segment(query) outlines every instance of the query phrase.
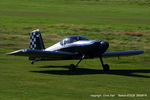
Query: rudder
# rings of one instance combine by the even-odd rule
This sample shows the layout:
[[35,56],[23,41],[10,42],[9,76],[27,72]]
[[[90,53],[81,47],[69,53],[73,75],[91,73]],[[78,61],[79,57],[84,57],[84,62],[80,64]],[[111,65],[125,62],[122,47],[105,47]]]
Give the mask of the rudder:
[[36,49],[41,50],[45,49],[45,48],[41,34],[39,29],[35,29],[37,30],[32,31],[30,35],[30,47],[28,48],[32,49]]

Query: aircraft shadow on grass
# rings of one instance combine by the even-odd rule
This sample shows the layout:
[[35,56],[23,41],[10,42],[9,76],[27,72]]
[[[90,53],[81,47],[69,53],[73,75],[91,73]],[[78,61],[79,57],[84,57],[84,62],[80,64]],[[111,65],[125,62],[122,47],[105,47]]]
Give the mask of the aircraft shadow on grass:
[[[150,76],[144,75],[140,75],[136,73],[150,73],[150,69],[146,69],[136,70],[137,69],[133,70],[129,70],[125,69],[119,70],[114,70],[106,71],[93,69],[83,68],[78,68],[74,71],[66,70],[48,70],[36,71],[32,71],[30,72],[40,73],[49,74],[64,75],[81,75],[96,74],[110,74],[117,75],[126,76],[135,77],[150,78]],[[42,66],[39,68],[67,68],[70,66]]]

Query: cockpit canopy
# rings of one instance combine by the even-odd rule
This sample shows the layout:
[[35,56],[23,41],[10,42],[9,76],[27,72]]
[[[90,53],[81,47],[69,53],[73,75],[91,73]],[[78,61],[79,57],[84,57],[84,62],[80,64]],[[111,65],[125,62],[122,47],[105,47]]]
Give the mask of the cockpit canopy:
[[60,42],[61,45],[63,45],[71,43],[82,40],[90,40],[87,38],[79,35],[76,35],[68,37],[61,41]]

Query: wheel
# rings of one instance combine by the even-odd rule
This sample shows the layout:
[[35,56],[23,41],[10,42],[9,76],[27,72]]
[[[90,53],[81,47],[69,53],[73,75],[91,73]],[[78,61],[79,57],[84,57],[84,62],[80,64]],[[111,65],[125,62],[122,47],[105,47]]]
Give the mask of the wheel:
[[73,64],[72,63],[69,67],[69,70],[74,71],[76,68],[77,67]]
[[31,64],[34,64],[34,61],[31,61]]
[[104,72],[105,71],[109,71],[110,69],[109,65],[107,64],[106,63],[103,67]]

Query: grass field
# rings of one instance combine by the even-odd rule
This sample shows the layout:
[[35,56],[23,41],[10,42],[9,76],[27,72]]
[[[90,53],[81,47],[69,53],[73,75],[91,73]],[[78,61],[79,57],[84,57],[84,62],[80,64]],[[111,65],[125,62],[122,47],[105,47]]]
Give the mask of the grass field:
[[[101,99],[108,100],[106,99],[119,100],[150,100],[150,2],[147,0],[101,0],[97,1],[91,0],[24,0],[1,0],[0,5],[0,100],[90,100]],[[73,35],[82,35],[94,40],[104,40],[109,41],[110,45],[109,51],[132,50],[145,50],[144,54],[137,56],[131,57],[115,58],[105,58],[103,61],[111,66],[111,71],[105,72],[102,69],[99,59],[83,60],[76,72],[70,72],[67,67],[72,63],[76,63],[78,61],[53,61],[37,62],[32,66],[26,57],[7,56],[6,53],[16,50],[29,47],[29,32],[38,28],[41,30],[46,47],[50,46],[68,36]],[[119,97],[118,94],[146,94],[146,97]],[[93,97],[90,95],[100,95],[100,94],[106,97]],[[105,95],[109,95],[114,93],[115,97],[108,97]]]

